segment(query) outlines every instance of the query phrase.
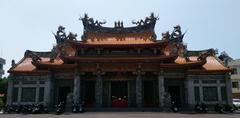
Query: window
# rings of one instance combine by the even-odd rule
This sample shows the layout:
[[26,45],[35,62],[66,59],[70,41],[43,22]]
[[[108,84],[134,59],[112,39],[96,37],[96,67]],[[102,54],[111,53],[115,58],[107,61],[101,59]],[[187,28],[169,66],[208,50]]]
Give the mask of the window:
[[19,81],[13,81],[14,86],[15,85],[19,84]]
[[45,81],[41,81],[38,83],[42,84],[45,84]]
[[199,83],[199,80],[193,80],[195,81],[192,83],[197,84]]
[[194,93],[195,101],[198,102],[200,101],[200,98],[199,87],[194,87]]
[[226,83],[226,81],[224,80],[220,80],[221,85],[222,84]]
[[21,83],[26,84],[36,84],[36,81],[24,81]]
[[203,97],[204,101],[218,101],[218,98],[217,87],[203,87]]
[[36,94],[36,88],[32,87],[25,87],[27,88],[22,88],[22,92],[21,101],[24,102],[35,102]]
[[238,88],[238,82],[232,82],[232,88]]
[[13,89],[12,100],[13,102],[17,102],[18,98],[18,88],[14,87]]
[[42,102],[44,99],[44,87],[40,87],[39,90],[39,102]]
[[237,68],[232,68],[232,70],[231,74],[237,74]]

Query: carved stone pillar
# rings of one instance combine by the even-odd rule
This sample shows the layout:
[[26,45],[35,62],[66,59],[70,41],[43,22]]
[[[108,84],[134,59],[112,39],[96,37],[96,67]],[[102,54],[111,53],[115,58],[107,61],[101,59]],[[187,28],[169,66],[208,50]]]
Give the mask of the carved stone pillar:
[[80,74],[76,68],[74,76],[74,82],[73,97],[73,101],[76,105],[76,103],[80,103],[81,102],[81,98],[80,96],[81,94],[80,93],[81,89],[80,91],[81,86],[80,88],[81,84],[81,79]]
[[143,97],[142,93],[143,95],[142,90],[142,81],[141,72],[139,72],[137,73],[136,82],[136,103],[137,107],[140,107],[138,108],[142,107],[143,101]]
[[103,81],[100,73],[97,73],[96,81],[95,88],[95,97],[96,107],[98,108],[102,107],[102,103],[103,93]]
[[164,95],[165,91],[164,86],[164,78],[163,73],[160,72],[158,75],[158,85],[159,99],[159,107],[162,107],[160,108],[164,107]]

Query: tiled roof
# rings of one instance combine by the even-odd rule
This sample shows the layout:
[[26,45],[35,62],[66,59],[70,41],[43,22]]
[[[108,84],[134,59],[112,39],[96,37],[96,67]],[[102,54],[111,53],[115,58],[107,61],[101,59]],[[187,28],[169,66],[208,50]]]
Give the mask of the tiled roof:
[[[225,67],[222,63],[217,60],[216,57],[212,56],[207,57],[207,61],[206,59],[207,62],[202,66],[204,70],[209,71],[225,70],[229,70],[229,68]],[[193,56],[189,57],[190,61],[188,62],[184,59],[186,58],[180,57],[178,57],[175,61],[175,63],[180,64],[185,64],[197,62],[197,60],[198,56]]]
[[[18,64],[15,64],[17,65],[9,70],[11,72],[28,72],[35,71],[36,69],[36,68],[32,63],[32,58],[28,57],[24,57]],[[63,61],[60,59],[56,59],[55,58],[54,63],[50,63],[54,65],[59,65],[63,64]],[[41,57],[42,61],[40,62],[45,63],[49,63],[49,59],[51,58],[47,57]]]
[[[207,62],[200,68],[194,71],[200,70],[207,71],[227,71],[230,69],[226,67],[213,56],[209,56],[208,58],[207,56]],[[32,63],[32,59],[29,57],[24,57],[16,66],[10,69],[9,72],[33,72],[38,71],[34,65]],[[175,61],[176,64],[180,64],[181,65],[185,64],[190,64],[198,62],[197,60],[197,56],[193,56],[189,57],[190,61],[188,62],[182,57],[178,57]],[[39,63],[44,64],[46,64],[54,66],[62,65],[64,62],[60,59],[55,59],[53,63],[50,63],[49,61],[49,57],[41,57],[42,61]]]

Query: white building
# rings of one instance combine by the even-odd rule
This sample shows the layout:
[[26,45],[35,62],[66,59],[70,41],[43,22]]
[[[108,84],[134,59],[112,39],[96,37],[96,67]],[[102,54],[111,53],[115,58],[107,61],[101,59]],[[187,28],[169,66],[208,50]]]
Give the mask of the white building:
[[2,58],[0,58],[0,78],[2,78],[3,73],[4,75],[3,65],[5,64],[5,60]]
[[234,60],[228,61],[228,66],[233,69],[231,76],[232,84],[232,88],[233,98],[240,98],[240,59],[238,59]]

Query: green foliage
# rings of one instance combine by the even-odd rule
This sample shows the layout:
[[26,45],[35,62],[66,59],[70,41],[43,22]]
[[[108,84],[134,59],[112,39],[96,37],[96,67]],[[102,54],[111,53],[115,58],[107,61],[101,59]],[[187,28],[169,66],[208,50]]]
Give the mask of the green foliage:
[[0,93],[6,93],[7,91],[7,82],[9,78],[3,78],[1,79],[0,80]]
[[0,78],[0,92],[1,94],[5,94],[5,96],[4,97],[0,97],[0,109],[4,106],[6,101],[7,87],[9,78]]
[[2,99],[1,97],[0,100],[0,109],[2,109],[3,108],[5,104]]

